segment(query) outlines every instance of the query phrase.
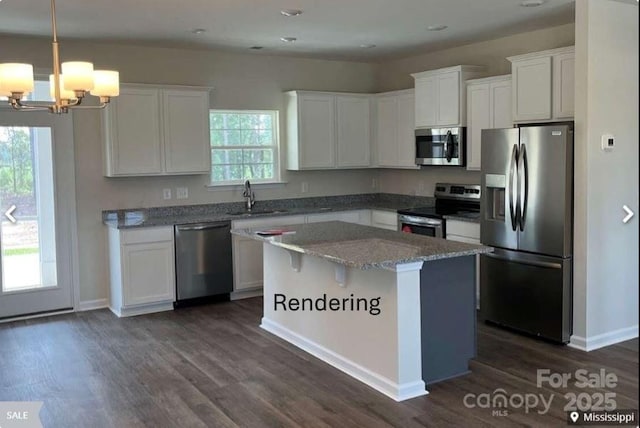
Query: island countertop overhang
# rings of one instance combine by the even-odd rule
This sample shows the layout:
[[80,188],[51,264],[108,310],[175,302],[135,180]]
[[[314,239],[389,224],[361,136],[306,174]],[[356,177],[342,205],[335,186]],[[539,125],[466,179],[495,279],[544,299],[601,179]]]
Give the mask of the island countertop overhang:
[[290,232],[281,235],[271,236],[263,236],[256,234],[262,229],[233,229],[232,234],[260,241],[294,252],[322,258],[335,263],[362,270],[375,269],[395,270],[397,265],[476,255],[493,252],[493,248],[489,247],[387,230],[337,221],[286,226],[279,228]]

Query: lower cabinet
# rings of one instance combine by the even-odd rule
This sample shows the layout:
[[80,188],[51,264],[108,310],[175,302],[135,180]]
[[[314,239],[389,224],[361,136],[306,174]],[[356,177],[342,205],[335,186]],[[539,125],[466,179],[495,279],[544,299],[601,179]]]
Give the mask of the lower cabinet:
[[[231,299],[237,299],[257,296],[262,294],[263,278],[263,244],[258,241],[233,235],[232,241],[233,249],[234,283],[234,291],[231,295]],[[332,212],[295,216],[273,217],[269,218],[242,220],[233,221],[232,228],[236,229],[251,228],[270,228],[285,225],[290,225],[331,221],[340,221],[364,225],[373,225],[372,218],[372,213],[377,211],[365,210],[355,210],[340,212]],[[397,227],[396,214],[386,211],[378,211],[385,214],[393,214],[394,220],[394,231]]]
[[174,232],[172,226],[133,229],[109,229],[110,292],[110,310],[121,317],[168,310],[172,310],[175,299],[175,275]]
[[[451,220],[446,220],[446,239],[449,240],[479,245],[481,244],[480,237],[480,224],[476,223]],[[480,303],[479,260],[479,256],[476,256],[476,299],[477,309],[480,309]]]
[[371,226],[380,228],[384,229],[398,231],[398,226],[397,213],[393,211],[377,210],[371,210]]

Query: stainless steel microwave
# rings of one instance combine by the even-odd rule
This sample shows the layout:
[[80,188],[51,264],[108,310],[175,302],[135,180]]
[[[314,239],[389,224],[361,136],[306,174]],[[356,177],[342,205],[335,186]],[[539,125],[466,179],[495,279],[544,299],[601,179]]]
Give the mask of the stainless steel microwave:
[[443,128],[417,129],[415,132],[416,164],[421,166],[426,165],[451,166],[466,166],[466,160],[465,158],[466,146],[465,138],[466,134],[466,127],[456,127],[454,128]]

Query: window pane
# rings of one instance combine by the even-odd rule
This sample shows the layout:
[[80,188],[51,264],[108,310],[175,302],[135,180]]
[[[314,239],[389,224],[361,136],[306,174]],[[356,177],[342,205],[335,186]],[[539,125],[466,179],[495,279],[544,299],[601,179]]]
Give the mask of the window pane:
[[242,131],[238,130],[212,130],[211,133],[211,142],[212,146],[237,146],[242,145],[241,134]]
[[273,164],[254,164],[250,165],[245,165],[244,169],[245,175],[245,179],[269,179],[273,178]]
[[242,139],[243,145],[255,146],[266,145],[273,145],[272,136],[272,131],[266,130],[243,130],[242,133]]
[[211,129],[240,129],[240,115],[231,113],[211,113],[210,118],[210,123]]
[[243,160],[244,164],[251,163],[273,163],[273,154],[272,150],[268,149],[264,150],[258,149],[253,150],[243,150],[244,157]]
[[260,125],[259,115],[253,114],[243,114],[240,118],[241,129],[258,129]]
[[242,165],[213,165],[212,168],[212,182],[231,181],[239,181],[243,179],[242,169]]
[[212,152],[212,162],[214,165],[219,164],[241,164],[243,161],[242,149],[213,149]]

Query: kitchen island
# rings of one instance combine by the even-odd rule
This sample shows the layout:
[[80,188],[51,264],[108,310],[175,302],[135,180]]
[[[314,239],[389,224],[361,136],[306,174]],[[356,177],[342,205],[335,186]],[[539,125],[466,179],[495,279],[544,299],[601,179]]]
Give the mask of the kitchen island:
[[475,356],[476,343],[475,290],[475,255],[493,251],[487,247],[339,222],[326,222],[283,227],[272,236],[258,234],[258,229],[234,229],[232,233],[264,242],[264,312],[261,327],[398,401],[426,394],[426,384],[468,373],[468,361]]

